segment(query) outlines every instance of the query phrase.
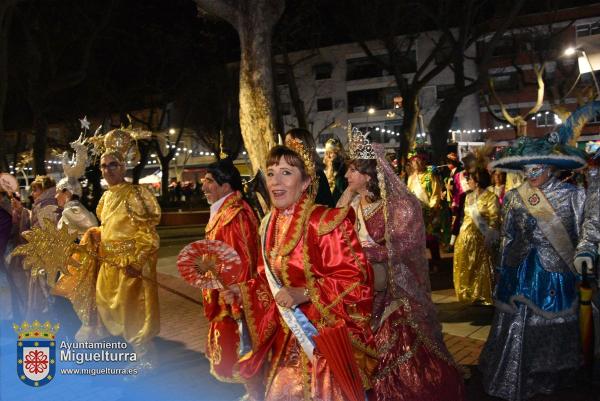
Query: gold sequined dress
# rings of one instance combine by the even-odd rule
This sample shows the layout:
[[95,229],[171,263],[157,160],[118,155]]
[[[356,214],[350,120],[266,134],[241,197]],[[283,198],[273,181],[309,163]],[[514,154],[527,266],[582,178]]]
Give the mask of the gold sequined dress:
[[489,191],[483,191],[480,195],[473,191],[466,195],[465,202],[464,219],[455,244],[454,261],[454,286],[459,301],[470,302],[479,302],[486,305],[492,305],[494,246],[497,246],[492,239],[498,232],[500,221],[498,196]]
[[121,336],[139,352],[144,352],[144,347],[153,336],[157,335],[160,329],[159,307],[157,288],[155,284],[137,277],[129,277],[125,272],[125,267],[130,266],[142,271],[143,276],[156,280],[156,267],[159,239],[155,227],[160,221],[160,208],[154,196],[145,188],[127,183],[122,183],[110,187],[103,195],[96,209],[101,222],[100,265],[96,287],[96,299],[98,312],[104,325],[112,335]]

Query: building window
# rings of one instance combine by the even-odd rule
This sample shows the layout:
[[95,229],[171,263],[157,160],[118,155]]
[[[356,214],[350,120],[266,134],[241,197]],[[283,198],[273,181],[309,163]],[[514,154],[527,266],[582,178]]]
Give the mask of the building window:
[[435,61],[436,65],[441,65],[439,64],[447,63],[450,57],[453,50],[453,48],[449,45],[443,45],[435,54]]
[[332,72],[332,68],[333,70],[332,64],[328,63],[322,63],[313,66],[313,69],[315,80],[320,80],[327,79],[331,78]]
[[[583,87],[591,85],[594,85],[594,80],[591,72],[589,72],[581,74],[580,80],[578,84],[578,86]],[[598,71],[594,71],[593,73],[595,74],[596,80],[600,81],[600,72]]]
[[388,143],[392,139],[398,139],[398,135],[401,131],[401,126],[397,125],[392,126],[390,125],[382,125],[384,126],[371,127],[371,131],[370,135],[371,141],[381,143]]
[[395,104],[401,104],[402,99],[398,90],[394,88],[379,88],[375,89],[371,89],[348,92],[348,112],[352,113],[355,112],[365,112],[372,107],[379,110],[384,109],[393,109]]
[[600,22],[596,22],[596,23],[585,24],[579,25],[576,26],[576,36],[577,38],[600,34]]
[[348,92],[348,112],[352,113],[355,112],[366,112],[368,108],[373,107],[377,109],[380,109],[383,103],[380,95],[381,89],[367,89],[369,90],[352,91]]
[[436,96],[437,99],[440,100],[446,97],[449,92],[453,90],[455,86],[452,84],[446,84],[442,85],[437,85],[436,90],[437,93]]
[[[498,57],[502,57],[511,56],[516,53],[516,44],[514,39],[510,36],[505,36],[499,40],[493,52],[493,56]],[[489,43],[488,41],[482,40],[477,42],[477,51],[478,57],[481,57],[484,53]]]
[[[369,57],[363,57],[346,60],[347,71],[346,69],[346,80],[348,81],[378,77],[389,75],[384,70],[380,64],[375,62]],[[387,54],[382,56],[377,56],[386,64],[389,60]]]
[[557,125],[556,118],[555,114],[547,111],[546,112],[542,112],[537,114],[535,118],[536,123],[536,127],[552,127],[556,125]]
[[291,115],[291,103],[287,102],[283,102],[279,104],[280,108],[281,115]]
[[509,73],[504,73],[491,76],[495,91],[510,91],[518,89],[518,76],[516,72],[511,72]]
[[288,76],[286,71],[277,71],[275,77],[276,85],[287,85],[288,83]]
[[[378,57],[382,63],[377,63],[370,57],[364,57],[349,59],[346,62],[346,80],[348,81],[386,76],[390,75],[391,72],[383,68],[382,64],[385,65],[389,65],[389,55],[379,55]],[[400,72],[404,74],[416,72],[416,51],[413,50],[399,59],[399,66]]]
[[588,121],[588,124],[600,124],[600,112],[598,112],[595,116]]
[[325,111],[329,111],[333,109],[333,105],[332,98],[328,97],[329,98],[321,98],[317,99],[317,111],[320,112]]
[[334,137],[333,133],[329,132],[323,132],[318,136],[317,143],[323,146],[324,146],[326,142],[330,139]]

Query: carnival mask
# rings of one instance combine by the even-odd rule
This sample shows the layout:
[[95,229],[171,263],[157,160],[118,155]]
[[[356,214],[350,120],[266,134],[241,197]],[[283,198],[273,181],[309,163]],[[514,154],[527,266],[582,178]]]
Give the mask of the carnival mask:
[[536,164],[532,164],[528,165],[525,165],[524,168],[525,175],[526,175],[528,179],[536,179],[542,176],[549,168],[550,167],[546,165]]

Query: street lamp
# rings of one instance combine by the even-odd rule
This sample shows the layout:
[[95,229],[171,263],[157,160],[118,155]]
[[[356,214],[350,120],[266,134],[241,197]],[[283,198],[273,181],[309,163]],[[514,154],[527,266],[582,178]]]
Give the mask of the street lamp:
[[[367,126],[369,122],[369,117],[375,113],[376,109],[373,107],[369,107],[367,111],[367,115],[366,120]],[[368,130],[368,127],[367,128]]]
[[590,72],[595,86],[596,92],[596,97],[600,96],[600,87],[596,78],[594,69],[585,51],[580,47],[573,47],[571,46],[564,50],[564,56],[572,56],[578,53],[585,59],[590,68]]

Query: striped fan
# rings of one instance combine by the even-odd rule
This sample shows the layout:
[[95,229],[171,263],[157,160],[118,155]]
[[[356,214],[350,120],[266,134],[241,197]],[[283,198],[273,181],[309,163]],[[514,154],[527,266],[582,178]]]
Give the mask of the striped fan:
[[235,250],[224,242],[216,240],[200,240],[189,244],[179,253],[177,261],[177,266],[180,273],[183,278],[194,287],[205,289],[221,289],[235,282],[242,271],[241,259]]

